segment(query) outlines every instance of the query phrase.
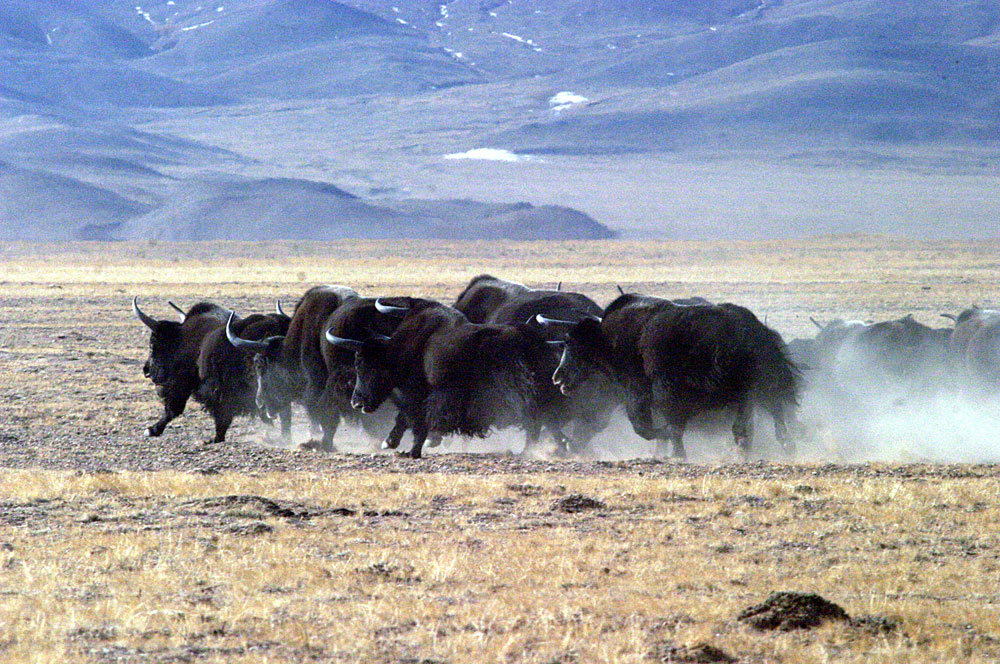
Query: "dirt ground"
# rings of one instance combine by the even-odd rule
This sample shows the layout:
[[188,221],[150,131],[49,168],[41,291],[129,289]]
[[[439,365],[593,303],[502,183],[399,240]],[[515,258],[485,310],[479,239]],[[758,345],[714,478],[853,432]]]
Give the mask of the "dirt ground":
[[[157,440],[141,434],[160,412],[151,387],[142,375],[147,333],[128,308],[133,294],[156,316],[171,316],[167,298],[185,306],[206,298],[243,311],[270,310],[278,297],[289,305],[312,283],[347,283],[364,292],[454,297],[468,278],[483,271],[545,287],[560,280],[606,304],[617,285],[661,295],[697,295],[747,304],[788,337],[809,334],[808,316],[886,318],[914,312],[924,323],[1000,293],[995,244],[920,244],[868,238],[832,238],[820,241],[727,245],[709,243],[508,245],[137,245],[9,246],[0,252],[0,661],[194,662],[337,661],[439,662],[860,661],[870,662],[995,661],[1000,657],[997,520],[1000,516],[1000,471],[992,464],[925,463],[907,454],[883,463],[846,463],[833,440],[792,463],[730,463],[725,440],[688,465],[643,458],[517,458],[518,437],[490,439],[492,454],[460,442],[417,462],[378,452],[354,430],[337,434],[342,453],[328,455],[275,445],[262,424],[239,419],[226,443],[204,444],[212,425],[195,404]],[[844,608],[851,621],[828,620],[811,629],[765,632],[738,620],[741,612],[783,589],[818,594]],[[299,412],[297,436],[309,435]]]

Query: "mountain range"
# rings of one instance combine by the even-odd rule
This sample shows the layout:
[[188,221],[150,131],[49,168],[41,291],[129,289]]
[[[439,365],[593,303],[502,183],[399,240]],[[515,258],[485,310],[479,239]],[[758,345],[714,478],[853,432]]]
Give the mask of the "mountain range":
[[441,238],[778,237],[837,232],[890,232],[921,237],[993,237],[1000,206],[996,192],[1000,146],[1000,0],[703,0],[436,0],[135,0],[7,0],[0,13],[0,240],[138,239]]

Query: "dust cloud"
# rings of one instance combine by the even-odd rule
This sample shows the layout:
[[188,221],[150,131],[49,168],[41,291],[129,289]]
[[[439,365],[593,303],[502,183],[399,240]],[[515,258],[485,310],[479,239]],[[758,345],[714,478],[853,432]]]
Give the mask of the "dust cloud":
[[[790,426],[797,453],[789,459],[783,455],[775,437],[770,417],[755,411],[753,447],[747,459],[812,463],[919,462],[950,463],[1000,462],[1000,399],[946,387],[933,394],[907,397],[886,383],[858,385],[851,389],[820,382],[823,376],[811,376],[803,391],[796,419]],[[689,463],[729,463],[743,460],[733,443],[731,428],[734,414],[730,408],[701,415],[691,421],[683,437]],[[655,441],[646,441],[635,434],[622,408],[616,410],[607,428],[596,435],[587,445],[575,445],[571,458],[610,461],[655,457],[658,453]],[[424,447],[424,454],[522,454],[525,444],[525,432],[516,428],[494,431],[484,438],[446,437],[438,448]],[[281,440],[277,427],[256,426],[255,441],[268,446],[290,448],[321,437],[319,430],[312,430],[303,410],[295,409],[291,441]],[[379,453],[381,440],[374,438],[358,426],[342,422],[333,441],[339,452],[362,454]],[[544,433],[539,445],[525,455],[533,458],[556,459],[554,441]],[[408,431],[398,450],[409,450],[413,439]]]

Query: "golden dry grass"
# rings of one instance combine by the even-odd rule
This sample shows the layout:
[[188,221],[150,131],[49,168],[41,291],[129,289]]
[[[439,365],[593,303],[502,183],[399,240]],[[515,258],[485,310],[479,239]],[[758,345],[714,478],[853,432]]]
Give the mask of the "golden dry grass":
[[[146,340],[127,307],[133,293],[163,316],[167,297],[186,305],[207,297],[245,311],[269,308],[277,296],[289,303],[313,283],[347,283],[366,293],[420,294],[451,299],[472,275],[488,272],[543,287],[562,281],[606,304],[616,286],[662,295],[697,295],[747,304],[786,335],[809,333],[808,315],[883,318],[913,312],[925,322],[1000,293],[996,243],[919,243],[886,238],[830,238],[797,242],[481,244],[404,243],[4,246],[0,256],[0,463],[25,469],[0,471],[0,661],[385,662],[647,662],[667,658],[668,645],[710,644],[745,662],[988,662],[1000,660],[997,521],[1000,517],[1000,475],[990,467],[695,466],[544,463],[528,474],[464,462],[443,473],[410,462],[380,473],[346,456],[326,471],[273,472],[268,464],[292,452],[274,451],[249,472],[212,475],[176,471],[100,473],[39,469],[71,467],[75,452],[113,468],[119,450],[143,451],[139,430],[156,405],[138,370]],[[776,589],[818,592],[856,616],[874,614],[899,618],[900,628],[884,635],[837,623],[808,631],[769,634],[745,627],[735,616]],[[204,418],[186,415],[170,434],[182,454],[194,453]],[[572,493],[600,499],[607,507],[573,514],[553,509],[554,502]],[[238,442],[252,426],[237,427]]]
[[[5,661],[269,661],[648,662],[662,644],[711,644],[744,661],[865,662],[994,661],[1000,654],[997,632],[997,537],[991,526],[1000,518],[1000,495],[995,478],[937,480],[864,478],[850,473],[760,481],[734,473],[688,479],[606,474],[596,477],[557,473],[484,477],[433,474],[393,475],[366,473],[202,477],[178,473],[99,475],[8,470],[0,478],[7,504],[20,504],[24,524],[4,523],[0,564],[5,571],[0,597]],[[767,634],[735,621],[739,610],[761,601],[774,589],[817,592],[855,615],[880,614],[902,621],[895,633],[877,634],[836,622],[812,631]],[[254,503],[200,510],[198,498],[234,495],[262,496],[321,513],[311,518],[276,517]],[[552,505],[573,491],[604,501],[606,507],[567,515]],[[349,508],[353,514],[321,514],[329,508]]]

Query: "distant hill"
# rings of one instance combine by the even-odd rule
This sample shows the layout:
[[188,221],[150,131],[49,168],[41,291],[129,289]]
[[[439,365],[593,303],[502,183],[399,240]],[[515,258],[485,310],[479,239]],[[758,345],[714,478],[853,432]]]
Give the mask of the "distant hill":
[[73,179],[18,167],[0,161],[0,219],[6,223],[0,224],[0,241],[108,239],[111,231],[129,218],[145,212],[148,208],[103,189]]
[[[698,219],[657,217],[675,213],[656,185],[636,186],[632,163],[666,172],[682,161],[754,159],[904,169],[986,173],[992,178],[1000,148],[1000,0],[466,0],[403,2],[388,0],[152,0],[121,4],[90,0],[9,0],[0,4],[0,153],[4,192],[14,200],[0,202],[0,238],[135,237],[217,238],[228,237],[466,237],[575,238],[608,236],[608,210],[655,234],[654,223],[673,224],[673,230],[697,227]],[[470,160],[444,162],[452,154],[509,155],[503,166]],[[840,228],[811,214],[795,232]],[[345,192],[398,191],[394,198],[361,199]],[[988,233],[986,212],[962,225]],[[681,211],[715,209],[710,201],[681,206]],[[564,192],[544,185],[549,177],[576,189]],[[971,191],[993,191],[986,180],[969,184]]]
[[613,233],[586,215],[569,209],[550,206],[535,207],[529,204],[501,205],[464,201],[403,200],[386,205],[364,200],[328,184],[303,180],[270,178],[259,180],[209,181],[180,187],[161,207],[120,225],[112,237],[119,239],[197,240],[250,240],[283,239],[327,240],[341,238],[385,239],[397,238],[496,239],[589,239],[614,237]]

